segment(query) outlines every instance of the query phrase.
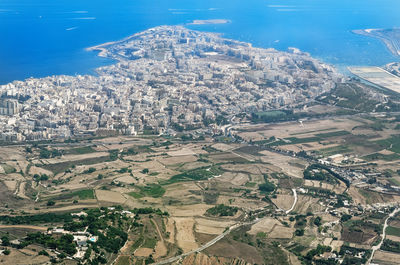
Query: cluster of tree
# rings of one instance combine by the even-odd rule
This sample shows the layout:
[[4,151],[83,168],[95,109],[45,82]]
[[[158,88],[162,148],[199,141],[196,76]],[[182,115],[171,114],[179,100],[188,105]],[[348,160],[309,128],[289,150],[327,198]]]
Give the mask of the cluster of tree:
[[57,149],[53,149],[49,150],[45,147],[40,147],[40,151],[39,154],[40,158],[44,159],[53,158],[55,157],[62,156],[63,152]]
[[139,153],[133,148],[128,148],[128,149],[123,151],[122,154],[125,155],[135,155]]
[[[306,169],[303,173],[305,179],[314,180],[325,181],[330,182],[334,182],[334,180],[329,176],[332,176],[342,181],[346,184],[347,187],[349,187],[350,183],[349,181],[338,174],[332,171],[330,168],[323,165],[317,164],[313,164],[306,168]],[[324,174],[326,173],[321,172],[321,170],[325,170],[330,174]],[[312,171],[316,169],[320,170],[318,172],[314,172]]]
[[219,204],[207,210],[207,213],[214,216],[233,216],[237,213],[238,209],[239,208],[235,207],[227,206],[223,204]]
[[388,239],[385,239],[381,247],[382,250],[387,251],[398,253],[400,253],[400,242],[393,241]]
[[138,215],[141,214],[156,214],[162,216],[168,216],[169,214],[168,212],[164,212],[157,208],[145,207],[147,208],[135,208],[131,211],[134,213]]
[[329,246],[318,245],[316,249],[313,249],[307,252],[307,254],[303,257],[304,259],[305,264],[313,264],[313,262],[312,262],[315,256],[320,255],[326,252],[331,252],[332,250],[333,249]]
[[295,225],[296,229],[298,227],[304,227],[307,223],[307,219],[306,221],[307,216],[305,215],[299,214],[294,217],[296,218],[292,218],[292,217],[288,220],[294,221],[294,220],[296,221]]
[[321,188],[315,187],[308,187],[307,186],[308,194],[314,197],[335,197],[336,195],[333,191]]
[[265,183],[259,185],[259,190],[263,192],[269,193],[274,191],[276,187],[274,183],[270,182],[268,179],[268,175],[266,174],[264,174],[264,179]]
[[[344,245],[343,245],[340,250],[339,254],[343,256],[347,255],[343,261],[347,263],[341,263],[344,264],[365,264],[370,256],[372,252],[371,250],[356,248]],[[361,259],[355,257],[358,256],[361,255]]]
[[322,218],[319,216],[317,216],[313,221],[314,225],[319,226],[322,224]]
[[109,159],[112,161],[114,161],[118,159],[118,157],[119,151],[117,150],[110,150],[109,153]]
[[204,180],[214,176],[222,174],[223,171],[218,167],[214,166],[210,168],[210,167],[206,166],[208,167],[203,167],[194,169],[172,176],[169,181],[171,183],[182,181],[193,180]]
[[210,124],[225,125],[229,123],[228,119],[224,116],[228,115],[227,113],[223,113],[220,115],[216,116],[215,120],[213,119],[208,118],[203,115],[203,122],[204,126],[209,126]]
[[90,167],[90,168],[84,171],[83,170],[83,174],[88,174],[92,173],[96,171],[96,168],[92,167]]
[[6,224],[10,224],[14,225],[21,224],[26,224],[47,223],[59,223],[68,222],[72,221],[72,217],[71,215],[67,213],[63,214],[49,213],[45,213],[43,214],[32,215],[18,216],[10,216],[6,215],[0,216],[0,222]]
[[306,168],[306,170],[304,170],[303,175],[305,179],[322,181],[326,181],[330,182],[330,177],[319,170],[316,172],[314,172],[315,169],[319,169],[318,165],[317,164],[313,164]]
[[100,247],[111,253],[118,253],[119,249],[124,245],[126,241],[128,236],[127,233],[122,230],[122,229],[111,226],[107,229],[105,234],[101,233],[96,233],[99,237],[98,241],[95,244]]
[[279,110],[279,113],[278,111],[274,111],[270,113],[252,113],[251,116],[251,121],[257,123],[263,123],[278,122],[294,120],[297,120],[304,117],[308,116],[308,114],[299,112],[294,114],[293,110]]
[[370,221],[358,220],[354,220],[353,222],[352,220],[351,226],[348,228],[352,231],[362,231],[366,228],[368,228],[372,229],[378,234],[380,234],[381,233],[383,229],[383,225],[374,223]]
[[41,175],[37,174],[34,174],[33,178],[36,182],[43,181],[47,181],[49,178],[49,176],[45,174],[39,174]]
[[129,169],[125,167],[120,169],[119,168],[118,173],[124,174],[122,173],[125,173],[129,171]]
[[342,215],[340,220],[342,221],[340,222],[345,222],[351,219],[353,217],[351,215],[345,214],[343,215]]
[[77,252],[75,243],[73,241],[73,236],[68,234],[62,236],[58,238],[55,238],[49,235],[44,234],[39,232],[35,233],[32,233],[27,235],[27,236],[23,241],[20,247],[24,247],[31,244],[39,244],[51,249],[55,249],[69,255],[73,255]]

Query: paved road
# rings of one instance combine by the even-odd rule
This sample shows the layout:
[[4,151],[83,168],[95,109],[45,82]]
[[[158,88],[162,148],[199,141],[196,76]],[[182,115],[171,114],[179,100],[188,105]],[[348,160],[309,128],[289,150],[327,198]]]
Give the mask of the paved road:
[[202,246],[196,249],[180,255],[178,256],[172,257],[168,259],[155,263],[151,264],[153,265],[157,265],[168,264],[174,262],[192,254],[199,252],[200,252],[213,245],[222,239],[227,235],[233,230],[241,226],[246,225],[260,221],[262,219],[259,219],[259,220],[247,223],[242,223],[236,224],[232,226],[221,234],[216,237]]
[[[168,264],[179,260],[184,258],[185,257],[195,253],[198,253],[210,247],[222,239],[227,235],[233,230],[243,226],[255,224],[259,222],[265,218],[259,218],[261,219],[256,218],[254,221],[248,222],[241,222],[233,225],[228,229],[221,234],[216,237],[202,246],[196,249],[180,255],[158,262],[151,264],[154,265],[159,265]],[[296,190],[292,189],[294,197],[294,201],[292,206],[289,210],[285,211],[286,214],[290,213],[294,208],[296,204],[298,199]]]
[[286,214],[289,214],[294,208],[297,202],[298,198],[297,194],[296,189],[292,189],[292,190],[294,197],[294,201],[292,206],[288,211],[287,209]]
[[377,246],[373,246],[372,248],[372,252],[370,257],[366,264],[369,265],[371,262],[376,251],[380,249],[386,236],[386,229],[388,225],[388,222],[390,218],[394,217],[395,214],[400,211],[400,208],[396,208],[385,220],[385,222],[384,224],[382,238],[380,242]]

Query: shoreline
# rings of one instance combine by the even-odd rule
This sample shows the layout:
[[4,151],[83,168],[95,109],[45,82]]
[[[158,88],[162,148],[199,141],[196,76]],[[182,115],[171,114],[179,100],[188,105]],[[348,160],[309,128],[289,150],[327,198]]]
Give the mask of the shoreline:
[[[380,29],[366,29],[352,30],[351,32],[354,34],[368,37],[376,39],[382,42],[393,56],[398,57],[400,56],[400,28],[386,29],[378,28]],[[395,31],[395,30],[399,32],[399,36],[391,36],[384,32],[385,31]]]
[[231,23],[231,21],[227,19],[210,19],[206,20],[194,20],[191,22],[184,25],[216,25],[227,24]]

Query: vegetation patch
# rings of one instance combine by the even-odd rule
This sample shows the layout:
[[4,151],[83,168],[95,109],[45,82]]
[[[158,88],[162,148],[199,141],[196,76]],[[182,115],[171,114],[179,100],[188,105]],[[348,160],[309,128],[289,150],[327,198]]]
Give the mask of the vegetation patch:
[[9,174],[17,172],[15,171],[17,170],[13,167],[7,164],[2,164],[1,166],[3,167],[5,174]]
[[400,242],[393,241],[388,239],[385,239],[381,247],[382,250],[387,251],[398,253],[400,253]]
[[400,155],[396,153],[386,155],[384,154],[378,153],[375,153],[364,156],[361,158],[367,161],[381,160],[386,161],[395,161],[400,159]]
[[220,204],[216,206],[207,210],[207,214],[214,216],[234,216],[237,212],[239,209],[236,207],[227,206],[223,204]]
[[387,149],[393,152],[400,154],[400,135],[393,135],[393,136],[387,139],[385,139],[377,141],[374,142],[384,149]]
[[150,197],[157,198],[162,197],[165,193],[166,192],[164,188],[161,185],[157,184],[148,184],[148,185],[140,187],[141,186],[137,187],[139,190],[139,192],[133,192],[127,193],[131,196],[135,198]]
[[220,167],[214,166],[210,167],[204,167],[191,170],[187,171],[183,173],[172,176],[169,180],[162,183],[163,185],[171,184],[183,181],[189,181],[193,180],[197,181],[201,180],[205,180],[212,177],[217,176],[222,174],[223,172]]
[[[372,251],[368,249],[369,250],[365,249],[351,247],[349,246],[343,245],[340,250],[339,254],[345,257],[344,259],[344,263],[341,264],[365,264],[371,255]],[[360,257],[361,258],[356,258],[356,257]]]
[[386,233],[389,235],[398,236],[400,237],[400,228],[391,226],[388,226],[386,229]]
[[381,103],[376,100],[371,100],[371,96],[366,89],[371,87],[365,85],[361,85],[358,83],[345,83],[343,84],[337,84],[335,88],[331,91],[323,94],[316,99],[321,102],[349,109],[353,109],[359,111],[371,112],[375,110],[377,104]]
[[325,181],[329,183],[335,184],[338,182],[333,175],[328,172],[325,168],[321,168],[321,166],[317,164],[313,164],[306,168],[307,169],[303,172],[304,178],[305,179],[312,180]]
[[56,200],[63,200],[75,198],[79,198],[80,200],[91,199],[95,199],[94,191],[91,189],[86,189],[84,190],[74,191],[74,192],[62,194],[58,195],[54,197],[51,197],[51,199]]
[[77,155],[93,153],[97,151],[90,146],[86,146],[84,147],[73,148],[71,149],[65,150],[65,154]]
[[322,138],[338,137],[341,136],[347,135],[351,134],[347,131],[341,130],[343,131],[337,131],[325,133],[316,134],[315,136]]
[[302,138],[292,137],[288,137],[268,144],[266,145],[271,146],[287,145],[296,144],[301,144],[305,143],[318,142],[322,140],[321,138],[317,137],[308,137]]
[[268,175],[266,174],[264,174],[264,179],[265,183],[259,185],[259,190],[264,193],[270,193],[274,191],[276,187],[274,183],[270,182],[268,179]]
[[349,153],[352,151],[350,147],[347,145],[341,145],[337,146],[326,148],[321,149],[316,152],[326,157],[327,156],[329,156],[337,154],[344,154]]
[[41,167],[52,172],[56,175],[56,174],[64,172],[70,168],[77,165],[88,165],[99,164],[104,162],[111,161],[110,159],[111,155],[110,156],[106,156],[91,158],[81,160],[73,161],[69,161],[51,164],[41,165]]
[[30,224],[53,223],[68,222],[72,221],[72,217],[70,213],[61,214],[49,213],[45,213],[43,214],[32,215],[14,216],[10,216],[6,215],[4,216],[0,216],[0,222],[4,224],[18,225],[19,224]]

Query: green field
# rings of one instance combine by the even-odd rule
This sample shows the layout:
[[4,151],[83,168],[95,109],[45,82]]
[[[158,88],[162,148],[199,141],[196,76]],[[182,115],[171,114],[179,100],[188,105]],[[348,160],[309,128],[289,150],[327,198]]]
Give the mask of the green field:
[[290,138],[285,138],[282,140],[277,141],[267,144],[269,146],[289,145],[294,144],[298,144],[314,142],[318,142],[322,140],[321,138],[317,137],[308,137],[302,138],[292,137],[288,137]]
[[128,256],[121,256],[117,259],[119,260],[114,264],[117,265],[130,265],[130,261]]
[[389,226],[386,228],[386,232],[388,235],[399,236],[400,236],[400,228],[395,227],[391,226]]
[[321,149],[317,151],[318,153],[324,156],[329,156],[337,154],[343,154],[348,153],[352,151],[348,145],[339,145],[341,146],[337,146]]
[[272,111],[258,112],[254,114],[256,115],[260,118],[269,117],[273,117],[286,116],[286,113],[282,111],[276,110],[270,110]]
[[298,144],[309,143],[314,142],[318,142],[322,141],[327,138],[349,135],[350,133],[346,131],[334,131],[336,132],[321,133],[317,134],[314,136],[306,137],[302,138],[292,137],[285,138],[281,140],[277,141],[268,144],[266,145],[273,146],[283,145]]
[[368,156],[364,156],[361,158],[367,161],[381,160],[386,161],[393,161],[398,160],[400,159],[400,155],[396,153],[391,154],[387,155],[382,154],[378,153],[373,153],[375,154],[366,155]]
[[374,142],[375,143],[379,145],[382,149],[387,149],[393,152],[400,154],[400,136],[398,135],[393,135],[393,136],[387,139],[381,140]]
[[393,185],[396,186],[400,186],[400,181],[396,178],[391,178],[387,180]]
[[293,136],[307,134],[318,132],[321,132],[333,130],[336,128],[329,128],[325,129],[314,130],[303,132],[293,133],[289,134]]
[[147,248],[154,249],[157,243],[157,239],[155,238],[145,238],[145,240],[142,246],[143,248]]
[[16,171],[16,169],[15,168],[11,166],[6,164],[3,164],[1,165],[5,172],[5,174],[15,173]]
[[211,177],[213,177],[222,174],[223,172],[220,168],[216,166],[211,166],[213,167],[209,167],[199,168],[187,171],[173,176],[168,180],[161,184],[166,185],[184,181],[199,180],[205,180]]
[[255,187],[257,184],[258,183],[252,182],[247,182],[245,185],[245,187]]
[[93,199],[95,198],[94,191],[91,189],[87,189],[89,190],[83,190],[77,191],[72,193],[73,197],[77,197],[82,200],[87,199]]
[[317,137],[324,138],[336,137],[341,136],[347,135],[351,134],[347,131],[343,131],[343,130],[341,131],[337,131],[325,133],[316,134],[315,136]]
[[93,153],[97,152],[90,146],[82,146],[84,147],[79,147],[66,150],[65,149],[65,154],[72,155],[81,155]]
[[127,194],[137,199],[144,197],[150,197],[157,198],[161,197],[165,194],[165,190],[161,185],[155,184],[151,184],[141,187],[136,187],[140,190],[137,192],[131,192]]
[[82,160],[72,161],[68,161],[59,163],[42,165],[40,167],[53,172],[55,175],[59,173],[65,172],[65,171],[73,166],[80,165],[90,165],[102,163],[108,161],[110,161],[110,156],[104,156],[100,157],[92,158]]
[[91,189],[86,189],[84,190],[80,190],[69,193],[66,193],[51,197],[51,199],[56,200],[65,200],[70,199],[77,198],[81,200],[91,199],[95,199],[94,191]]

